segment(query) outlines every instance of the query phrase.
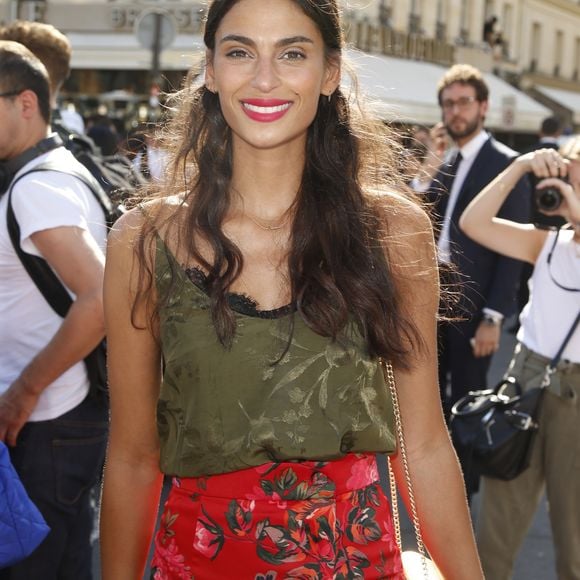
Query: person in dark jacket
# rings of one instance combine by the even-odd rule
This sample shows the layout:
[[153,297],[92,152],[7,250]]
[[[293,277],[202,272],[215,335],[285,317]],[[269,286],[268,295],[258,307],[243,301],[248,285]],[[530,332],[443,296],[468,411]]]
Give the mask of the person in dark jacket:
[[[423,166],[423,179],[417,178],[411,183],[417,191],[423,191],[432,205],[432,215],[436,232],[439,261],[459,275],[461,291],[456,317],[461,318],[451,323],[441,323],[439,329],[439,378],[443,406],[447,416],[456,401],[475,388],[486,388],[486,378],[492,356],[499,348],[502,321],[515,310],[515,297],[519,282],[521,263],[491,251],[467,237],[458,227],[458,220],[463,210],[481,189],[512,162],[518,153],[497,141],[483,129],[488,107],[489,89],[480,71],[469,65],[455,65],[446,72],[438,86],[438,99],[442,113],[442,122],[433,128],[430,148]],[[516,221],[524,221],[528,215],[529,184],[527,179],[522,179],[503,205],[500,216]],[[477,491],[479,476],[467,468],[465,474],[468,496]],[[438,166],[436,161],[445,155],[443,163]],[[447,143],[454,145],[445,153]]]

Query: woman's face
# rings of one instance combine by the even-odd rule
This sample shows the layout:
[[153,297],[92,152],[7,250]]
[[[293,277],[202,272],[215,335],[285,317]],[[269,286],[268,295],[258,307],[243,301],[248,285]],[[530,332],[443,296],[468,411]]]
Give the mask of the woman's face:
[[304,150],[307,129],[315,118],[320,97],[325,98],[337,88],[340,78],[339,61],[329,64],[321,34],[314,22],[291,0],[269,0],[266,8],[263,0],[240,0],[227,13],[217,29],[214,51],[207,54],[206,87],[218,94],[224,118],[232,130],[235,144],[244,143],[256,149],[272,149],[282,147],[300,147]]

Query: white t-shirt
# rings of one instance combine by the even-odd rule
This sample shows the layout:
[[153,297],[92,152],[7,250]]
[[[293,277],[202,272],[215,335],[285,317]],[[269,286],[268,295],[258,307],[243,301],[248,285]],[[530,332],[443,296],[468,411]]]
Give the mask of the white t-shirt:
[[[4,194],[0,200],[0,393],[4,392],[32,359],[52,338],[62,323],[62,319],[51,308],[24,269],[13,247],[8,234],[6,221],[8,196]],[[31,240],[31,235],[39,231],[65,226],[78,227],[89,231],[104,251],[106,241],[106,230],[103,211],[91,192],[80,180],[72,176],[54,172],[35,172],[24,177],[16,184],[12,192],[12,206],[21,231],[21,246],[24,251],[37,256],[42,256]],[[84,362],[80,361],[64,373],[44,390],[29,420],[34,421],[50,420],[60,416],[80,404],[87,394],[89,386]],[[45,161],[56,162],[65,169],[78,164],[70,152],[61,146],[34,159],[20,170],[17,176]]]
[[[562,230],[559,235],[557,244],[552,254],[550,271],[548,267],[547,258],[554,241],[555,232],[550,232],[534,267],[533,274],[529,281],[530,299],[520,315],[521,325],[516,338],[531,350],[550,359],[555,356],[580,309],[580,292],[573,292],[562,289],[552,280],[552,276],[561,285],[568,288],[580,288],[580,244],[573,241],[574,230]],[[580,364],[580,327],[578,327],[563,353],[561,358]]]

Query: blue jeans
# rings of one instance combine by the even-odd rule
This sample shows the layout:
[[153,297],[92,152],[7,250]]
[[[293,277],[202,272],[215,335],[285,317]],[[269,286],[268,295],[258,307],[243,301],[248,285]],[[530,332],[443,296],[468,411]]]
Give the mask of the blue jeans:
[[39,509],[51,529],[46,539],[32,555],[19,564],[0,572],[0,580],[90,580],[92,554],[90,538],[94,520],[93,510],[90,503],[90,492],[101,476],[104,460],[108,431],[108,410],[104,404],[89,396],[80,405],[54,420],[27,423],[20,433],[16,447],[10,449],[12,462],[32,500]]

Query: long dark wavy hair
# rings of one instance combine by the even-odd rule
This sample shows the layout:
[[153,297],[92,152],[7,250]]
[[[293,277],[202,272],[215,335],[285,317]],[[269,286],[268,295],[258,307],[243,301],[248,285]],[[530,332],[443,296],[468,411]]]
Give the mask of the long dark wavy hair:
[[[414,324],[402,312],[401,301],[385,249],[385,220],[378,208],[378,196],[369,194],[370,189],[403,191],[404,187],[399,166],[402,152],[396,135],[381,123],[366,122],[339,88],[330,99],[321,96],[316,116],[308,131],[302,181],[295,203],[288,261],[291,296],[297,314],[318,334],[339,341],[348,321],[354,321],[366,341],[370,355],[392,358],[402,367],[409,366],[409,349],[422,346]],[[189,256],[206,271],[213,324],[220,341],[227,349],[236,333],[235,315],[227,303],[228,290],[242,271],[244,261],[241,251],[221,230],[230,205],[229,193],[232,176],[232,133],[222,114],[218,96],[197,81],[193,70],[180,90],[167,102],[172,116],[164,132],[164,146],[172,155],[165,182],[157,186],[157,197],[179,193],[181,202],[175,207],[181,216],[177,243],[180,254]],[[343,44],[340,16],[335,0],[292,0],[319,27],[325,46],[327,59],[341,59]],[[143,229],[137,249],[142,275],[136,302],[147,297],[153,283],[151,248],[162,218],[148,220]],[[240,0],[213,0],[208,9],[204,38],[209,54],[214,50],[216,31],[224,16]],[[210,244],[211,261],[202,255],[196,242],[200,237]],[[157,310],[169,296],[157,296]]]

